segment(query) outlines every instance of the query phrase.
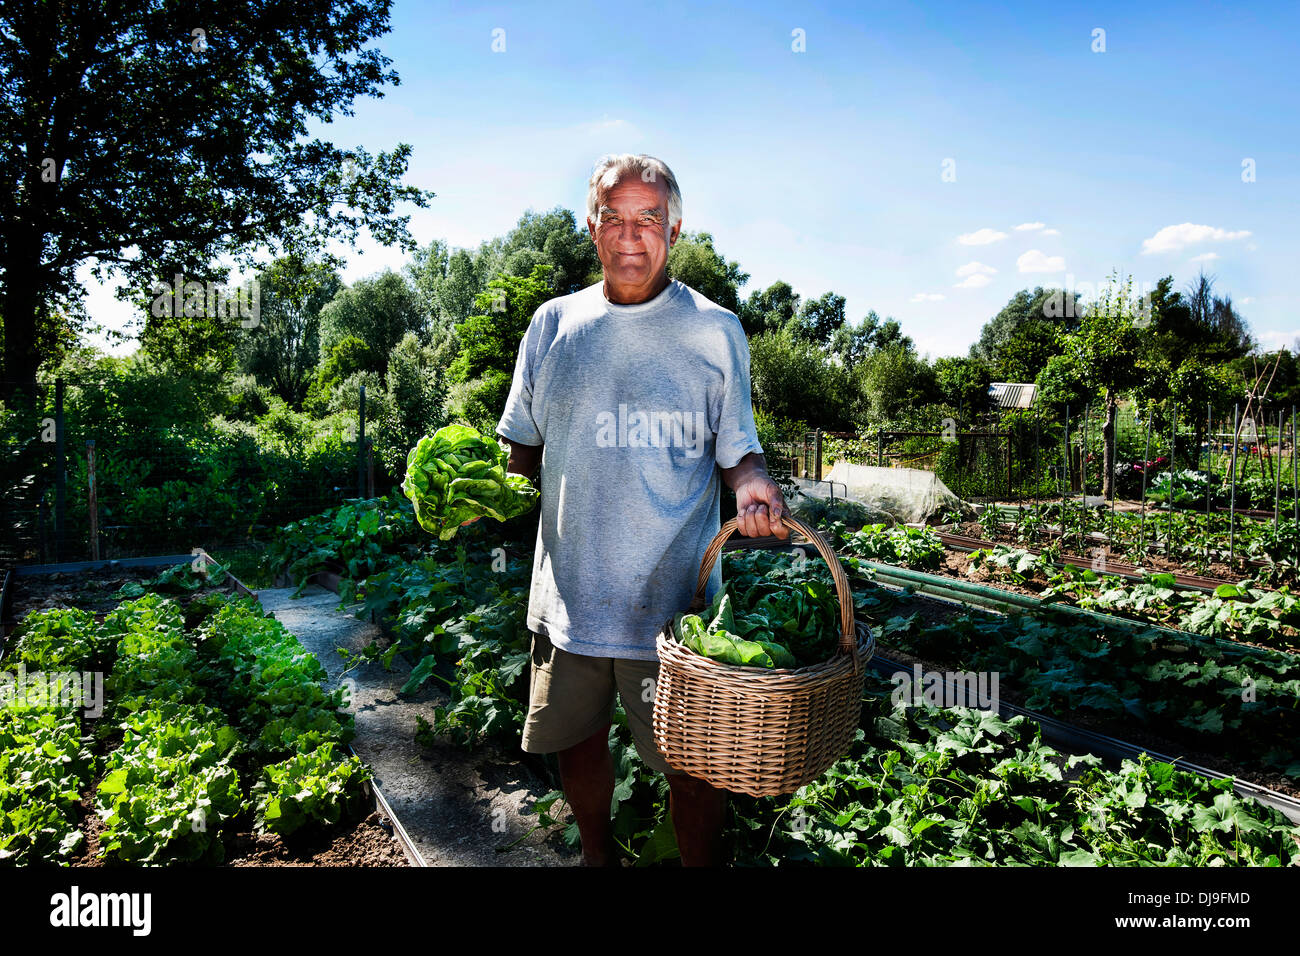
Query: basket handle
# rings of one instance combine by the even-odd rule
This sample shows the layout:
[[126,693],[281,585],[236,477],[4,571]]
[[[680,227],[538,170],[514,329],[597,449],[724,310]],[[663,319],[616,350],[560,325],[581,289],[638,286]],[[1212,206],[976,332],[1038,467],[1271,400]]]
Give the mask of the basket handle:
[[[833,578],[840,610],[840,650],[851,656],[856,674],[859,668],[853,601],[848,579],[838,558],[822,534],[799,518],[783,513],[779,518],[783,525],[804,535],[814,546],[829,567]],[[691,607],[702,609],[705,605],[704,597],[714,564],[725,543],[738,529],[736,517],[725,522],[709,545],[703,557],[695,594]]]

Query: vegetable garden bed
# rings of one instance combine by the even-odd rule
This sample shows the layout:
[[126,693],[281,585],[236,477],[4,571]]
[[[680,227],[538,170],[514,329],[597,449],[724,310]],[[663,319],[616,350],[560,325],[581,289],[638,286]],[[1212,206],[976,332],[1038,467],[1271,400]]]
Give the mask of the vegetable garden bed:
[[[1213,781],[1163,763],[1141,760],[1108,770],[1086,756],[1070,759],[1044,746],[1034,723],[958,708],[896,708],[879,684],[864,710],[862,731],[852,751],[822,778],[788,798],[733,798],[726,834],[734,861],[744,865],[831,864],[871,865],[1074,864],[1293,864],[1300,846],[1300,830],[1275,811],[1233,795],[1231,781]],[[453,550],[436,544],[414,559],[371,553],[364,572],[339,582],[391,629],[395,642],[366,656],[368,660],[407,651],[413,660],[412,685],[436,676],[447,684],[452,701],[422,733],[443,735],[471,748],[486,737],[515,741],[521,725],[527,680],[527,629],[523,626],[531,556],[494,551],[500,540],[470,534]],[[619,711],[611,735],[615,766],[614,827],[626,860],[643,866],[675,859],[665,782],[639,764]],[[1090,645],[1066,645],[1057,666],[1066,670],[1023,685],[1044,698],[1048,712],[1072,714],[1086,691],[1088,668],[1115,676],[1126,665],[1093,630]],[[1169,710],[1169,723],[1195,736],[1206,729],[1182,726],[1176,718],[1207,719],[1220,707],[1208,677]],[[855,611],[880,626],[897,617],[899,595],[863,585],[870,575],[857,574]],[[1271,744],[1285,728],[1253,714],[1241,726],[1224,724],[1233,739],[1256,740],[1254,755],[1294,746],[1294,738]],[[790,557],[724,551],[724,580],[772,576],[762,562]],[[1141,690],[1155,704],[1189,679],[1156,659],[1151,670],[1140,675]],[[534,805],[539,824],[573,846],[578,834],[559,811],[564,798],[556,791]],[[1123,697],[1103,694],[1087,704],[1123,723],[1131,718]],[[1276,704],[1291,677],[1266,673]],[[358,557],[356,545],[341,541],[336,558],[345,566]],[[1198,668],[1216,663],[1197,652],[1183,656]],[[923,633],[942,632],[942,620],[931,614]],[[1029,672],[1008,660],[1007,673],[1023,681]],[[985,669],[959,645],[964,667]],[[323,538],[311,542],[312,554],[330,549]],[[986,646],[991,638],[972,634],[972,646]],[[1044,639],[1057,625],[1038,621]],[[393,520],[391,507],[378,521],[387,528]],[[1137,637],[1131,648],[1152,647]],[[895,622],[894,637],[908,629]],[[288,552],[287,563],[304,559]]]
[[[177,864],[405,866],[408,861],[362,764],[347,752],[351,718],[341,713],[341,693],[321,689],[319,664],[227,574],[202,553],[192,560],[151,577],[147,562],[87,569],[79,576],[45,578],[25,573],[10,594],[15,609],[23,615],[5,650],[4,664],[24,679],[6,683],[6,706],[0,709],[0,859],[12,865],[51,863],[88,866]],[[41,676],[63,675],[60,684],[46,685]],[[76,693],[50,692],[72,685]]]

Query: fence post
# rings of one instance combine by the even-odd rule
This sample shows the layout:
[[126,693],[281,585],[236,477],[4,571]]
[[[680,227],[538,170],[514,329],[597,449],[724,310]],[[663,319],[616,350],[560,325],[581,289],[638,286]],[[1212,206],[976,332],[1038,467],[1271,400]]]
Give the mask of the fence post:
[[91,560],[98,561],[99,557],[97,498],[94,440],[87,440],[87,447],[89,532],[90,538]]
[[1212,406],[1207,402],[1207,430],[1206,443],[1207,457],[1206,468],[1207,484],[1205,534],[1204,538],[1205,544],[1205,561],[1208,569],[1209,543],[1211,535],[1212,517],[1212,507],[1211,503],[1212,493],[1212,455],[1213,439]]
[[374,488],[374,455],[373,457],[374,444],[372,439],[368,439],[366,444],[367,452],[367,493],[366,497],[371,498],[375,497]]
[[822,459],[822,428],[816,428],[814,438],[814,473],[813,477],[814,481],[821,481]]
[[1144,560],[1145,554],[1145,540],[1144,536],[1145,524],[1145,499],[1147,488],[1148,467],[1150,460],[1150,444],[1151,426],[1153,415],[1153,409],[1148,409],[1145,426],[1145,438],[1141,500],[1141,512],[1139,530],[1139,545],[1138,552],[1140,556],[1139,560]]
[[878,427],[877,434],[877,467],[883,467],[883,425]]
[[357,454],[358,498],[365,498],[365,420],[366,392],[365,385],[360,385],[359,422]]
[[1278,442],[1278,454],[1276,459],[1273,463],[1275,467],[1275,493],[1274,528],[1275,540],[1278,536],[1280,521],[1280,473],[1283,418],[1284,412],[1279,409]]
[[1170,510],[1170,521],[1168,527],[1166,550],[1166,556],[1172,560],[1172,547],[1173,517],[1176,510],[1176,407],[1171,400],[1170,411],[1171,423],[1170,475],[1171,479]]
[[[1300,476],[1297,472],[1297,461],[1296,406],[1293,404],[1291,424],[1293,487],[1293,526],[1292,531],[1294,548],[1297,539],[1296,534],[1297,527],[1300,527]],[[1293,553],[1293,561],[1297,560],[1300,556]]]
[[55,436],[55,474],[56,496],[54,523],[55,527],[55,560],[58,564],[64,561],[64,544],[66,509],[66,474],[64,437],[64,380],[59,376],[56,380]]
[[1231,458],[1231,464],[1232,472],[1230,484],[1229,525],[1229,567],[1233,566],[1234,558],[1235,532],[1235,494],[1238,442],[1239,414],[1239,405],[1234,402],[1233,439]]
[[1064,460],[1063,464],[1061,490],[1061,541],[1063,547],[1067,528],[1066,519],[1066,502],[1067,490],[1070,480],[1070,463],[1069,426],[1070,420],[1068,403],[1065,407],[1064,423],[1063,454]]

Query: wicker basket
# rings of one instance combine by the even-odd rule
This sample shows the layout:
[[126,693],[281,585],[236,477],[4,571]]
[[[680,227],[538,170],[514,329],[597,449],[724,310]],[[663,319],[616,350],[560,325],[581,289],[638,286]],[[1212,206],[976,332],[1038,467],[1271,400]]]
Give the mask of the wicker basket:
[[[727,664],[698,655],[675,640],[670,619],[656,641],[660,663],[653,712],[654,742],[670,766],[722,789],[761,797],[790,793],[817,777],[848,750],[859,721],[865,664],[874,653],[874,637],[867,625],[855,622],[852,595],[841,564],[821,534],[797,518],[782,515],[784,525],[806,536],[832,570],[840,608],[840,645],[834,657],[820,664],[796,669],[768,669]],[[704,555],[690,612],[697,613],[706,606],[704,597],[714,562],[737,526],[734,518],[723,525]]]

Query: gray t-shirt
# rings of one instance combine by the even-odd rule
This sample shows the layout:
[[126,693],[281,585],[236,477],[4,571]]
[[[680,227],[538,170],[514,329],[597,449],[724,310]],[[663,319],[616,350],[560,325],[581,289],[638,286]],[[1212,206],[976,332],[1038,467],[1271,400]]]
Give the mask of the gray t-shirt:
[[[717,466],[732,468],[749,452],[761,453],[751,402],[748,342],[737,316],[675,279],[651,301],[628,306],[609,303],[602,282],[544,303],[536,311],[520,345],[510,393],[497,432],[511,442],[544,446],[540,474],[541,508],[527,623],[565,651],[588,656],[656,660],[655,638],[667,619],[690,604],[705,549],[718,531],[722,482]],[[711,600],[722,584],[720,560],[714,566],[705,597]]]

